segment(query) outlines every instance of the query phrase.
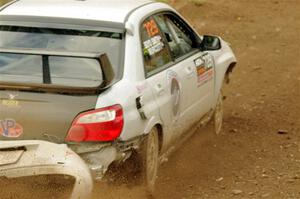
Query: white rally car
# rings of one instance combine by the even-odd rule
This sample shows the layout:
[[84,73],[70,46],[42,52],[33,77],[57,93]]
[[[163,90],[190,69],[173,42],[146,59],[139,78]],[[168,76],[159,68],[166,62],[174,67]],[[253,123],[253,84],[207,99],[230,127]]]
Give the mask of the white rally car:
[[[186,137],[189,128],[198,123],[205,123],[212,118],[214,120],[216,133],[221,132],[222,116],[222,95],[221,90],[224,80],[229,81],[229,76],[236,64],[236,59],[228,44],[217,36],[200,36],[181,15],[168,5],[148,0],[38,0],[16,0],[0,8],[0,141],[5,142],[32,140],[43,140],[56,143],[67,143],[69,147],[83,158],[90,169],[95,179],[101,179],[108,168],[114,162],[121,162],[133,155],[140,157],[144,173],[144,181],[149,192],[153,192],[159,160],[175,142]],[[18,150],[27,148],[25,143],[23,147],[18,144]]]

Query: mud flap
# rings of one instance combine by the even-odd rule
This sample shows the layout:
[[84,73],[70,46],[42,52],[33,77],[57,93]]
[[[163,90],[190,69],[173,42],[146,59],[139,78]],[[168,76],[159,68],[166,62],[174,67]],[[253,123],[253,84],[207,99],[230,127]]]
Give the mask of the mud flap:
[[84,199],[89,197],[93,187],[93,183],[89,168],[79,156],[65,145],[63,144],[58,144],[42,141],[0,141],[0,177],[15,178],[43,175],[67,175],[75,178],[75,182],[70,199]]

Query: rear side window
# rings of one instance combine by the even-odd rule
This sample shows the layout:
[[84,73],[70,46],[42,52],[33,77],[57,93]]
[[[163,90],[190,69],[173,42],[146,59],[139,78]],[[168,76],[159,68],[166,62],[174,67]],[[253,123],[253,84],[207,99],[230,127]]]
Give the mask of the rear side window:
[[169,50],[164,40],[164,38],[156,22],[153,17],[148,17],[143,23],[141,29],[141,36],[143,52],[144,60],[145,71],[147,76],[148,76],[157,72],[161,70],[163,66],[164,66],[172,61],[171,56],[169,52]]

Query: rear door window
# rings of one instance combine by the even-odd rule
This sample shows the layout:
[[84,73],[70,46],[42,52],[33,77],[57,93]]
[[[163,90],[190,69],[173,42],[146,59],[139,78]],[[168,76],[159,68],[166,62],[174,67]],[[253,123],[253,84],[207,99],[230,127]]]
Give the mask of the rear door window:
[[143,52],[144,60],[144,64],[145,68],[146,76],[149,76],[156,73],[160,71],[168,64],[172,61],[170,53],[163,36],[156,22],[153,17],[148,17],[143,23],[141,29],[141,36]]

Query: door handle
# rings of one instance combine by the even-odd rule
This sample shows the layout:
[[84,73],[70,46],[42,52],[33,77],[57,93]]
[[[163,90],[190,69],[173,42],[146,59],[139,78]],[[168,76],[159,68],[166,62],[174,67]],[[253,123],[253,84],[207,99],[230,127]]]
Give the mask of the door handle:
[[156,91],[158,95],[159,96],[163,94],[165,89],[163,87],[161,84],[157,84],[155,90],[156,88]]

